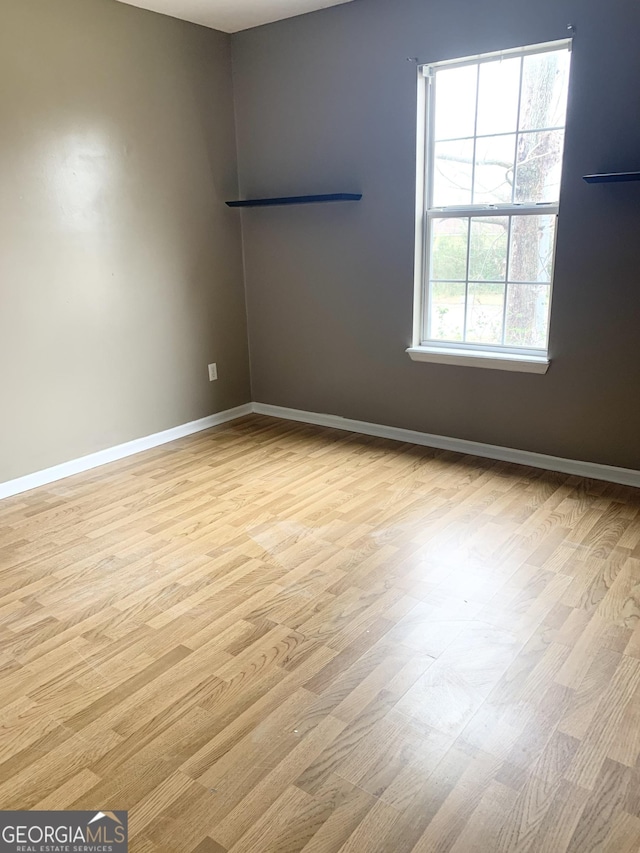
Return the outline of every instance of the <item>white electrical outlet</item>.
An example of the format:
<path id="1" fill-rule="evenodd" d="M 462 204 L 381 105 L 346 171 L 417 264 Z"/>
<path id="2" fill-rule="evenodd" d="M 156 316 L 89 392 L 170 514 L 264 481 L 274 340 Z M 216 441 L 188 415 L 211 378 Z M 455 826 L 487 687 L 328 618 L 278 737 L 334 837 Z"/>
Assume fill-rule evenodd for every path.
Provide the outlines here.
<path id="1" fill-rule="evenodd" d="M 217 364 L 213 363 L 208 365 L 208 369 L 209 381 L 214 381 L 218 379 Z"/>

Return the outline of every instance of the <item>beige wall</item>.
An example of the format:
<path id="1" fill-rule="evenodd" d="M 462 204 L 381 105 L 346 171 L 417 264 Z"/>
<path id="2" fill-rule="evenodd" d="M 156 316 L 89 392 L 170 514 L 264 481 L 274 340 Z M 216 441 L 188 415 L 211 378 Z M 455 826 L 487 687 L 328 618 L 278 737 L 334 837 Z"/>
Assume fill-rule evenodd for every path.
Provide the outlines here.
<path id="1" fill-rule="evenodd" d="M 587 186 L 582 174 L 640 169 L 640 49 L 640 3 L 624 0 L 357 0 L 350 4 L 234 35 L 234 73 L 241 189 L 247 196 L 312 192 L 362 191 L 362 203 L 248 211 L 243 216 L 253 400 L 588 461 L 640 469 L 640 290 L 637 279 L 640 268 L 640 184 Z M 576 26 L 550 342 L 552 365 L 544 376 L 411 362 L 403 350 L 411 342 L 414 240 L 416 71 L 406 57 L 435 61 L 563 38 L 570 23 Z"/>
<path id="2" fill-rule="evenodd" d="M 239 218 L 222 203 L 238 191 L 228 36 L 107 0 L 1 0 L 0 19 L 0 482 L 247 402 L 250 396 Z M 208 383 L 207 363 L 217 361 L 220 380 Z"/>

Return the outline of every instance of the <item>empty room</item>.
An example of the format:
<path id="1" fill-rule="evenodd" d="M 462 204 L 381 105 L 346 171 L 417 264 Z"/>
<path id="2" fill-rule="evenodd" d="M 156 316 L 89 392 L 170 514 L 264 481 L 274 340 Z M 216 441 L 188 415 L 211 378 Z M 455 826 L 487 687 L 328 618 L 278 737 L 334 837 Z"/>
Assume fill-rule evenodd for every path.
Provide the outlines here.
<path id="1" fill-rule="evenodd" d="M 0 0 L 0 853 L 640 853 L 640 65 L 640 5 L 625 0 L 64 0 Z"/>

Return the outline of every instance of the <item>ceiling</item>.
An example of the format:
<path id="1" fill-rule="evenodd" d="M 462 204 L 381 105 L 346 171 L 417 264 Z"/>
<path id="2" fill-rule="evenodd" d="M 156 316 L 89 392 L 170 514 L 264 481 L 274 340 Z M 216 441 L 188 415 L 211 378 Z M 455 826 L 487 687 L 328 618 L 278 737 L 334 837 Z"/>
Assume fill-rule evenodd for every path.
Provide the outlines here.
<path id="1" fill-rule="evenodd" d="M 350 0 L 118 0 L 124 3 L 189 21 L 229 33 L 317 10 L 352 1 Z"/>

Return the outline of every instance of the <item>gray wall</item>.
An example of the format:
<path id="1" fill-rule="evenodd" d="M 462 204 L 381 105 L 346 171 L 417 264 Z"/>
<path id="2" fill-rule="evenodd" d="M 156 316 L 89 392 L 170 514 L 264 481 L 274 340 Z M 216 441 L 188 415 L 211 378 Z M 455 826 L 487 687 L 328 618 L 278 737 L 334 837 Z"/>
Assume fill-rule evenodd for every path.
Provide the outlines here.
<path id="1" fill-rule="evenodd" d="M 239 217 L 222 203 L 238 193 L 229 36 L 106 0 L 0 0 L 0 482 L 244 403 L 250 397 Z M 209 384 L 206 364 L 217 361 L 220 380 Z"/>
<path id="2" fill-rule="evenodd" d="M 587 186 L 580 177 L 590 172 L 640 169 L 640 5 L 626 0 L 358 0 L 346 5 L 233 36 L 235 89 L 241 190 L 245 196 L 310 192 L 363 191 L 361 204 L 247 211 L 243 219 L 253 391 L 254 400 L 589 461 L 640 469 L 640 184 Z M 404 350 L 412 337 L 415 146 L 415 69 L 405 57 L 434 61 L 566 37 L 569 23 L 576 25 L 550 347 L 553 366 L 544 376 L 410 362 Z"/>

